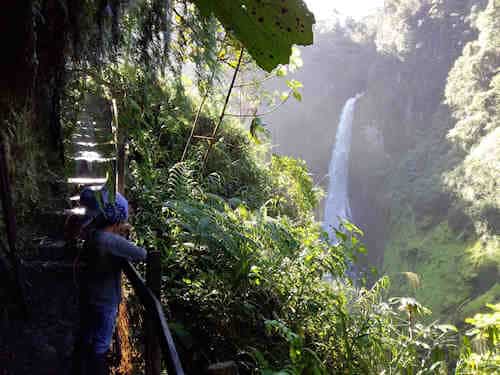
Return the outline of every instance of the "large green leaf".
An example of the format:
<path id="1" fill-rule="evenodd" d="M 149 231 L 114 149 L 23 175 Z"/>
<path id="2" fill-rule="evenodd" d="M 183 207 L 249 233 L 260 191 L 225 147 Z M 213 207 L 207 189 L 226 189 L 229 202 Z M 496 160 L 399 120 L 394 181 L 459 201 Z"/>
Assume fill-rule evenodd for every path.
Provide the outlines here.
<path id="1" fill-rule="evenodd" d="M 292 45 L 308 45 L 313 43 L 313 34 L 312 27 L 315 22 L 314 16 L 307 8 L 303 0 L 192 0 L 204 15 L 214 14 L 228 31 L 232 33 L 246 48 L 261 68 L 270 71 L 280 64 L 288 64 Z"/>

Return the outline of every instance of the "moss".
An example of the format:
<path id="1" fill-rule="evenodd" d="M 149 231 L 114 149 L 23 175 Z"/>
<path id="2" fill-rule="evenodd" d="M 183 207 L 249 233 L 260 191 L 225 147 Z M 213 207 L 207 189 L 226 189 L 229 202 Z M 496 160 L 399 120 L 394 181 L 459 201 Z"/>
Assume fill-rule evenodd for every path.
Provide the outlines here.
<path id="1" fill-rule="evenodd" d="M 480 311 L 485 310 L 486 304 L 492 304 L 500 302 L 500 283 L 496 282 L 493 287 L 486 292 L 468 302 L 461 308 L 460 307 L 459 316 L 460 320 L 463 320 L 468 317 L 472 316 L 476 313 Z"/>
<path id="2" fill-rule="evenodd" d="M 475 269 L 486 266 L 495 264 L 500 268 L 500 250 L 499 237 L 495 235 L 487 235 L 476 241 L 473 246 L 467 249 L 467 257 L 469 261 Z"/>
<path id="3" fill-rule="evenodd" d="M 396 295 L 412 295 L 425 305 L 431 308 L 436 318 L 443 317 L 448 317 L 458 318 L 457 308 L 475 294 L 479 300 L 484 292 L 478 285 L 483 267 L 494 265 L 499 266 L 499 248 L 495 238 L 472 239 L 465 241 L 449 228 L 447 221 L 443 221 L 433 227 L 422 230 L 422 225 L 416 219 L 412 209 L 407 207 L 398 211 L 392 223 L 390 233 L 384 255 L 384 271 L 393 277 L 392 293 Z M 419 276 L 420 284 L 416 290 L 412 289 L 402 272 L 413 272 Z M 474 310 L 468 309 L 469 315 Z"/>

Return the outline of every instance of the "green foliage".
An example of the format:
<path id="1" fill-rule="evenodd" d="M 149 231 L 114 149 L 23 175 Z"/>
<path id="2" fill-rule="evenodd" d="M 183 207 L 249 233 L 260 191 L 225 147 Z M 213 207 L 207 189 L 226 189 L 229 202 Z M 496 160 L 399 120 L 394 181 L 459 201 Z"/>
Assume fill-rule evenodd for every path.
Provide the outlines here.
<path id="1" fill-rule="evenodd" d="M 40 193 L 38 183 L 39 178 L 38 173 L 47 166 L 40 165 L 41 160 L 40 155 L 34 148 L 36 144 L 35 137 L 29 126 L 29 121 L 30 113 L 26 111 L 19 113 L 12 113 L 10 121 L 8 120 L 4 131 L 2 135 L 2 141 L 6 142 L 8 162 L 10 168 L 11 176 L 15 184 L 13 190 L 15 197 L 18 220 L 26 220 L 33 214 L 32 209 L 40 202 Z"/>
<path id="2" fill-rule="evenodd" d="M 499 52 L 498 30 L 500 26 L 498 14 L 498 7 L 493 0 L 488 2 L 487 7 L 476 16 L 476 25 L 479 31 L 478 39 L 467 44 L 464 48 L 462 56 L 457 59 L 449 75 L 445 93 L 447 103 L 450 107 L 456 123 L 447 136 L 459 153 L 465 154 L 460 162 L 444 176 L 444 181 L 449 190 L 453 191 L 467 206 L 467 210 L 476 221 L 476 230 L 480 235 L 493 234 L 498 242 L 494 227 L 498 224 L 498 212 L 500 204 L 496 182 L 499 178 L 497 165 L 500 159 L 499 142 L 500 131 L 499 127 L 500 121 L 500 74 L 498 70 Z"/>
<path id="3" fill-rule="evenodd" d="M 104 70 L 104 77 L 119 106 L 119 123 L 125 125 L 130 141 L 130 170 L 127 192 L 135 211 L 133 217 L 138 244 L 162 251 L 164 273 L 163 296 L 171 310 L 172 328 L 189 372 L 200 373 L 210 362 L 236 358 L 242 370 L 264 373 L 320 374 L 339 373 L 376 373 L 388 369 L 394 372 L 410 367 L 432 372 L 431 368 L 443 368 L 443 354 L 453 350 L 449 336 L 434 326 L 420 325 L 417 311 L 409 320 L 407 310 L 399 311 L 399 301 L 383 302 L 389 280 L 383 279 L 370 288 L 355 289 L 345 275 L 346 267 L 358 253 L 365 250 L 359 238 L 362 233 L 350 223 L 344 223 L 344 232 L 338 232 L 340 242 L 334 246 L 328 245 L 325 234 L 312 217 L 320 195 L 302 161 L 276 156 L 266 159 L 266 147 L 253 142 L 248 132 L 235 122 L 225 122 L 204 171 L 200 169 L 200 160 L 206 145 L 202 140 L 193 144 L 185 161 L 178 164 L 190 127 L 194 99 L 181 94 L 162 80 L 152 80 L 144 70 L 124 65 Z M 201 118 L 201 134 L 212 125 L 206 112 Z M 333 276 L 333 284 L 325 281 L 324 274 Z M 102 86 L 95 80 L 96 89 Z"/>
<path id="4" fill-rule="evenodd" d="M 196 196 L 182 196 L 164 203 L 162 215 L 155 214 L 156 219 L 168 224 L 171 245 L 164 249 L 164 265 L 167 270 L 164 291 L 173 311 L 175 325 L 188 343 L 188 350 L 209 358 L 214 356 L 233 357 L 240 351 L 248 354 L 253 361 L 242 358 L 240 365 L 249 369 L 257 365 L 261 373 L 317 374 L 338 373 L 375 373 L 379 370 L 388 369 L 395 371 L 411 368 L 432 374 L 432 369 L 445 368 L 443 361 L 446 352 L 453 349 L 452 330 L 445 326 L 424 326 L 416 323 L 418 314 L 427 311 L 417 303 L 405 299 L 395 300 L 389 305 L 382 303 L 382 295 L 388 281 L 384 279 L 369 289 L 356 290 L 347 284 L 343 274 L 347 266 L 348 240 L 330 248 L 324 240 L 324 235 L 314 223 L 298 225 L 285 217 L 277 219 L 267 216 L 265 208 L 253 212 L 243 205 L 232 208 L 228 202 L 211 194 L 202 193 Z M 170 176 L 177 181 L 168 184 L 186 186 L 185 179 L 175 173 Z M 326 273 L 333 275 L 340 281 L 332 285 L 327 283 L 322 276 Z M 217 347 L 216 353 L 211 353 L 208 348 Z"/>
<path id="5" fill-rule="evenodd" d="M 26 255 L 33 250 L 32 240 L 45 231 L 42 224 L 36 218 L 53 208 L 49 206 L 54 202 L 48 202 L 47 195 L 58 181 L 57 171 L 51 171 L 49 167 L 50 160 L 47 160 L 40 149 L 40 145 L 45 145 L 44 140 L 36 130 L 31 127 L 32 113 L 26 108 L 18 112 L 12 112 L 5 118 L 3 123 L 4 127 L 0 131 L 0 142 L 4 142 L 6 152 L 8 172 L 11 183 L 11 189 L 18 231 L 18 248 Z"/>
<path id="6" fill-rule="evenodd" d="M 272 155 L 270 169 L 270 173 L 272 184 L 272 193 L 273 199 L 271 212 L 282 214 L 293 218 L 302 219 L 303 221 L 312 220 L 311 214 L 317 206 L 322 195 L 321 190 L 315 186 L 311 177 L 307 171 L 306 162 L 285 156 Z"/>
<path id="7" fill-rule="evenodd" d="M 477 17 L 476 25 L 479 30 L 479 35 L 478 39 L 467 44 L 464 48 L 462 56 L 457 59 L 453 68 L 450 72 L 446 89 L 446 100 L 452 109 L 457 122 L 453 129 L 449 134 L 449 138 L 463 148 L 468 149 L 484 136 L 498 127 L 498 103 L 500 92 L 498 65 L 498 49 L 500 45 L 497 34 L 500 27 L 497 6 L 493 0 Z"/>
<path id="8" fill-rule="evenodd" d="M 262 143 L 260 137 L 259 139 L 259 134 L 266 136 L 269 136 L 269 132 L 265 127 L 265 125 L 260 118 L 256 117 L 254 119 L 253 117 L 250 127 L 250 134 L 252 138 L 257 144 L 261 144 Z"/>
<path id="9" fill-rule="evenodd" d="M 466 319 L 466 323 L 474 327 L 468 331 L 463 339 L 463 343 L 461 357 L 457 364 L 456 374 L 498 374 L 500 371 L 500 303 L 487 305 L 492 312 L 481 314 L 476 314 L 474 317 Z"/>
<path id="10" fill-rule="evenodd" d="M 400 217 L 394 217 L 391 226 L 393 232 L 389 235 L 390 240 L 387 244 L 384 255 L 384 271 L 390 274 L 394 281 L 391 293 L 396 294 L 406 294 L 414 296 L 420 301 L 429 306 L 436 317 L 452 317 L 455 322 L 463 318 L 464 314 L 473 313 L 471 306 L 481 307 L 484 303 L 483 299 L 476 295 L 479 286 L 487 289 L 480 293 L 490 293 L 486 303 L 500 297 L 498 293 L 498 283 L 495 278 L 491 278 L 491 273 L 495 274 L 498 257 L 498 246 L 492 239 L 486 240 L 471 239 L 465 240 L 451 229 L 446 221 L 435 224 L 430 228 L 417 221 L 411 209 L 400 210 Z M 418 285 L 407 278 L 406 272 L 416 274 L 419 279 Z M 471 301 L 470 296 L 478 297 L 478 301 Z M 439 284 L 439 288 L 434 287 Z M 486 272 L 491 269 L 490 273 Z"/>
<path id="11" fill-rule="evenodd" d="M 421 288 L 416 290 L 416 297 L 430 306 L 434 312 L 438 314 L 443 310 L 458 303 L 467 296 L 470 291 L 466 286 L 466 281 L 461 272 L 461 258 L 464 254 L 463 243 L 459 241 L 451 247 L 451 238 L 437 229 L 426 236 L 420 231 L 415 230 L 416 224 L 408 217 L 402 216 L 399 222 L 391 224 L 394 231 L 391 236 L 391 241 L 387 245 L 384 256 L 384 263 L 386 270 L 409 271 L 418 274 L 421 280 Z M 408 289 L 406 279 L 400 278 L 394 285 L 394 293 L 413 293 L 413 287 Z M 441 284 L 439 290 L 431 286 Z M 405 215 L 412 215 L 407 210 Z M 450 282 L 442 282 L 451 278 Z"/>
<path id="12" fill-rule="evenodd" d="M 475 298 L 471 301 L 466 304 L 463 308 L 463 314 L 461 314 L 461 318 L 473 315 L 475 313 L 482 310 L 485 306 L 489 304 L 493 304 L 500 299 L 500 283 L 497 283 L 488 290 Z"/>
<path id="13" fill-rule="evenodd" d="M 175 136 L 175 132 L 187 133 L 188 128 L 150 125 L 144 122 L 139 135 L 133 137 L 131 192 L 137 209 L 134 218 L 139 244 L 162 250 L 164 271 L 163 297 L 168 301 L 173 319 L 172 326 L 190 372 L 201 372 L 208 362 L 236 358 L 240 368 L 265 374 L 277 373 L 300 374 L 359 373 L 374 374 L 384 370 L 395 372 L 410 368 L 430 374 L 445 368 L 443 361 L 445 354 L 453 351 L 452 330 L 434 325 L 426 326 L 418 323 L 418 313 L 423 307 L 415 309 L 414 318 L 408 319 L 408 309 L 400 311 L 399 305 L 420 306 L 393 300 L 390 305 L 382 301 L 389 281 L 383 279 L 370 288 L 354 289 L 344 275 L 348 262 L 363 248 L 359 240 L 360 231 L 345 222 L 347 233 L 339 232 L 340 243 L 332 247 L 327 244 L 325 235 L 311 216 L 319 195 L 303 163 L 287 157 L 272 156 L 270 163 L 257 162 L 256 145 L 250 141 L 246 132 L 234 125 L 227 126 L 214 147 L 215 160 L 211 160 L 205 173 L 198 170 L 196 146 L 185 163 L 174 163 L 181 151 L 174 143 L 160 148 L 158 143 Z M 260 198 L 251 197 L 242 190 L 227 186 L 235 177 L 233 165 L 246 157 L 262 177 L 255 182 L 238 178 L 246 191 L 260 189 Z M 329 273 L 336 281 L 331 285 L 322 278 Z M 240 177 L 248 174 L 244 171 L 238 171 Z"/>
<path id="14" fill-rule="evenodd" d="M 465 242 L 450 230 L 446 221 L 441 222 L 426 236 L 419 229 L 431 227 L 423 218 L 403 217 L 386 254 L 388 263 L 412 281 L 411 290 L 393 289 L 410 296 L 387 299 L 389 280 L 385 277 L 368 286 L 363 283 L 355 288 L 345 273 L 359 253 L 367 251 L 361 241 L 362 231 L 346 221 L 336 232 L 339 242 L 331 247 L 320 225 L 312 218 L 321 194 L 314 185 L 303 161 L 272 155 L 264 141 L 264 124 L 256 117 L 247 131 L 238 121 L 226 119 L 217 133 L 205 167 L 202 158 L 208 146 L 206 138 L 195 138 L 182 162 L 181 157 L 201 98 L 188 91 L 175 67 L 169 76 L 162 71 L 169 58 L 157 53 L 165 50 L 160 37 L 141 52 L 133 49 L 150 32 L 157 37 L 159 19 L 166 15 L 163 10 L 155 14 L 155 2 L 148 2 L 122 21 L 127 27 L 120 61 L 95 69 L 87 68 L 78 88 L 117 100 L 121 136 L 129 138 L 130 172 L 128 176 L 127 194 L 134 209 L 135 240 L 145 248 L 161 250 L 163 263 L 162 300 L 169 303 L 171 327 L 188 373 L 203 373 L 209 363 L 235 359 L 242 372 L 268 374 L 442 374 L 451 372 L 457 357 L 458 334 L 455 327 L 429 322 L 429 310 L 418 301 L 446 307 L 456 306 L 471 287 L 464 281 L 478 277 L 480 266 L 467 268 L 486 248 L 472 239 Z M 200 19 L 196 7 L 174 2 L 175 15 L 172 19 L 180 29 L 170 45 L 170 54 L 182 62 L 192 62 L 196 65 L 198 90 L 209 98 L 198 119 L 197 136 L 209 136 L 220 111 L 222 94 L 215 89 L 221 62 L 234 66 L 234 57 L 242 46 L 227 36 L 212 17 Z M 203 11 L 213 11 L 246 47 L 251 17 L 241 20 L 245 12 L 237 3 L 197 1 Z M 256 12 L 257 22 L 265 8 L 264 35 L 271 30 L 267 22 L 270 4 L 265 3 Z M 300 82 L 289 80 L 290 95 L 300 99 Z M 443 279 L 449 280 L 450 288 L 434 288 Z M 418 266 L 410 262 L 413 256 L 425 260 Z M 417 186 L 413 198 L 425 195 Z M 463 365 L 473 358 L 463 353 Z M 233 19 L 223 11 L 234 9 Z M 290 40 L 285 40 L 286 52 L 288 58 Z M 282 77 L 285 72 L 283 66 L 275 74 Z M 485 331 L 492 338 L 491 329 L 481 326 Z M 425 293 L 420 286 L 432 286 Z M 467 263 L 459 257 L 468 254 Z M 147 15 L 155 15 L 149 23 Z M 402 248 L 406 255 L 397 254 Z"/>
<path id="15" fill-rule="evenodd" d="M 380 31 L 377 35 L 377 49 L 384 54 L 390 54 L 396 56 L 402 60 L 406 59 L 414 50 L 415 46 L 415 35 L 417 26 L 413 21 L 415 15 L 421 12 L 426 2 L 421 0 L 389 0 L 385 5 L 385 13 L 380 27 Z"/>
<path id="16" fill-rule="evenodd" d="M 246 48 L 260 67 L 268 71 L 272 70 L 280 64 L 288 64 L 293 44 L 306 45 L 313 44 L 313 34 L 312 27 L 315 22 L 313 14 L 307 8 L 303 0 L 291 0 L 264 2 L 257 0 L 193 0 L 204 15 L 214 14 L 224 26 L 226 30 L 230 31 Z"/>
<path id="17" fill-rule="evenodd" d="M 412 41 L 402 68 L 431 58 L 450 59 L 447 63 L 423 64 L 417 69 L 405 77 L 402 81 L 404 87 L 395 92 L 386 79 L 371 79 L 371 85 L 378 85 L 368 108 L 362 109 L 366 114 L 362 121 L 383 116 L 380 127 L 384 133 L 385 148 L 389 150 L 389 143 L 410 141 L 409 150 L 389 151 L 393 161 L 380 160 L 389 171 L 380 171 L 386 174 L 389 184 L 378 192 L 378 197 L 384 197 L 390 190 L 391 197 L 383 203 L 391 212 L 382 268 L 393 278 L 392 293 L 414 296 L 432 309 L 435 318 L 452 318 L 454 322 L 461 322 L 465 316 L 478 312 L 485 303 L 494 303 L 499 297 L 500 244 L 498 234 L 498 216 L 500 204 L 498 193 L 499 132 L 498 37 L 498 8 L 493 1 L 486 1 L 474 7 L 470 14 L 468 9 L 456 8 L 453 16 L 466 20 L 469 15 L 473 29 L 463 35 L 458 34 L 457 27 L 467 27 L 467 23 L 454 25 L 455 31 L 438 31 L 432 27 L 443 27 L 445 19 L 456 3 L 409 1 L 386 2 L 389 7 L 389 22 L 407 30 L 407 34 L 381 33 L 380 37 L 388 37 L 386 47 L 398 38 L 417 32 L 418 49 Z M 454 52 L 437 50 L 428 35 L 439 35 L 444 38 L 457 37 L 462 41 Z M 408 104 L 406 115 L 400 116 L 397 112 L 405 109 L 384 109 L 383 115 L 374 106 L 388 107 L 378 99 L 385 94 L 389 98 L 402 97 L 395 102 Z M 426 69 L 431 66 L 436 73 L 442 68 L 440 82 L 433 90 L 445 95 L 445 105 L 437 105 L 440 99 L 430 100 L 431 86 L 439 80 Z M 404 272 L 418 274 L 421 283 L 417 289 L 409 284 Z M 387 68 L 393 76 L 400 69 L 388 63 Z M 400 132 L 395 129 L 403 125 L 409 132 L 416 131 L 410 137 L 407 131 Z M 423 96 L 420 109 L 410 107 Z M 352 174 L 371 173 L 367 168 Z"/>

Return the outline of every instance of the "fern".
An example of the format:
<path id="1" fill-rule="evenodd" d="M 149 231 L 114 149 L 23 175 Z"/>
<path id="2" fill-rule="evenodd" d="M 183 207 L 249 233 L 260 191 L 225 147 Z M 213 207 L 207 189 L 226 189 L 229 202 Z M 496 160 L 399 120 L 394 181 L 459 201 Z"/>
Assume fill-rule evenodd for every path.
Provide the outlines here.
<path id="1" fill-rule="evenodd" d="M 168 178 L 166 186 L 166 191 L 169 198 L 173 200 L 180 199 L 188 199 L 196 197 L 199 192 L 199 187 L 194 177 L 194 172 L 189 168 L 185 162 L 180 162 L 173 165 L 168 172 Z"/>

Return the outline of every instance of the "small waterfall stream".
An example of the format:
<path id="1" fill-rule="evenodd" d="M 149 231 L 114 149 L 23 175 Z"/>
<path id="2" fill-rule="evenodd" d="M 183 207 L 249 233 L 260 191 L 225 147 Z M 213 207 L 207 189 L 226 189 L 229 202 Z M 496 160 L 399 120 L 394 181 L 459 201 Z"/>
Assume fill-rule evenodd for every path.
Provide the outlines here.
<path id="1" fill-rule="evenodd" d="M 351 219 L 351 213 L 348 192 L 348 183 L 349 157 L 351 144 L 352 126 L 354 112 L 357 99 L 363 94 L 357 94 L 346 101 L 341 114 L 335 142 L 329 167 L 329 180 L 328 193 L 325 206 L 323 224 L 323 228 L 329 234 L 330 242 L 337 242 L 332 228 L 338 228 L 341 219 Z"/>

